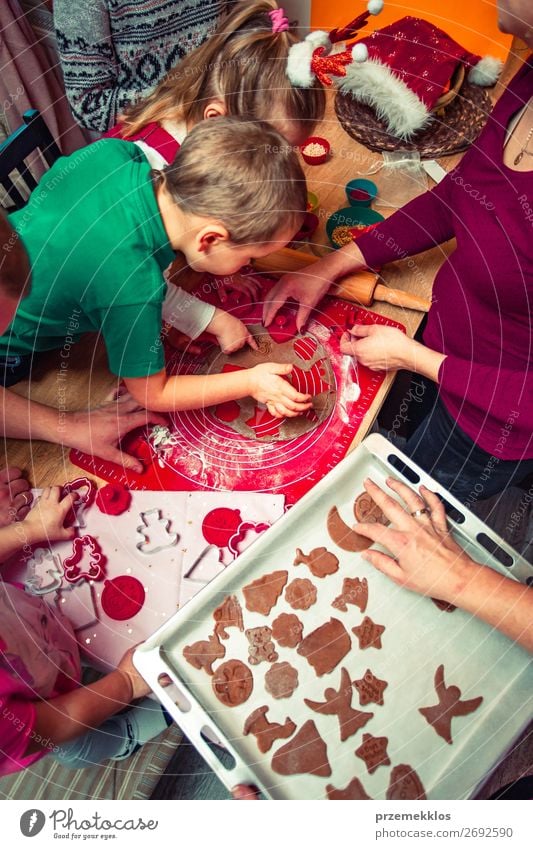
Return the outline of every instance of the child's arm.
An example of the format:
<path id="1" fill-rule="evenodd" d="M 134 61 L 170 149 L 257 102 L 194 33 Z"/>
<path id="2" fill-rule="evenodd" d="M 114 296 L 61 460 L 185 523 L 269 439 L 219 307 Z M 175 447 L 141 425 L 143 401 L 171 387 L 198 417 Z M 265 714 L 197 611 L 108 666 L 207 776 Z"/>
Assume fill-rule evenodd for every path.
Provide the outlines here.
<path id="1" fill-rule="evenodd" d="M 41 750 L 42 746 L 36 740 L 44 740 L 49 747 L 49 741 L 56 746 L 74 739 L 92 728 L 97 728 L 108 718 L 128 706 L 132 700 L 148 695 L 150 689 L 134 667 L 131 660 L 134 649 L 132 648 L 124 656 L 115 670 L 94 683 L 49 700 L 35 702 L 35 720 L 25 756 L 33 754 Z"/>
<path id="2" fill-rule="evenodd" d="M 279 417 L 293 417 L 311 408 L 311 396 L 303 394 L 294 389 L 282 376 L 291 374 L 292 366 L 287 364 L 263 363 L 250 369 L 214 375 L 183 375 L 171 377 L 163 370 L 149 377 L 141 378 L 125 378 L 124 381 L 129 392 L 139 403 L 154 410 L 163 411 L 198 409 L 249 396 L 266 405 Z"/>
<path id="3" fill-rule="evenodd" d="M 67 528 L 63 526 L 67 515 L 76 498 L 76 493 L 70 493 L 61 499 L 61 487 L 48 487 L 43 490 L 40 498 L 30 511 L 24 520 L 0 529 L 0 563 L 4 562 L 16 552 L 26 545 L 31 545 L 44 541 L 72 540 L 75 534 L 75 529 L 71 527 Z"/>

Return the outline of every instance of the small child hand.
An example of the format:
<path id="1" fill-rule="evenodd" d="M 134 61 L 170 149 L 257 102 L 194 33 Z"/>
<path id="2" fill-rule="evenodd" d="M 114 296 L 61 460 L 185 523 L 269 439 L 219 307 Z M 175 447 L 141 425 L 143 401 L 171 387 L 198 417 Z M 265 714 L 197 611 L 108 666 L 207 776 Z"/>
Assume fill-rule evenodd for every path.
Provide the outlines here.
<path id="1" fill-rule="evenodd" d="M 132 659 L 136 646 L 134 646 L 125 653 L 118 664 L 117 669 L 128 681 L 131 688 L 131 694 L 130 701 L 147 696 L 152 690 L 134 666 Z"/>
<path id="2" fill-rule="evenodd" d="M 76 532 L 73 527 L 64 528 L 65 520 L 77 497 L 77 493 L 69 493 L 61 499 L 61 489 L 58 485 L 44 489 L 39 499 L 30 511 L 22 523 L 31 544 L 44 541 L 53 541 L 72 540 Z"/>
<path id="3" fill-rule="evenodd" d="M 283 376 L 289 375 L 292 371 L 292 366 L 288 364 L 265 363 L 256 366 L 249 370 L 250 388 L 250 394 L 261 403 L 265 404 L 271 414 L 278 418 L 287 417 L 295 417 L 310 408 L 312 404 L 310 395 L 298 392 Z"/>
<path id="4" fill-rule="evenodd" d="M 227 312 L 217 309 L 213 318 L 205 330 L 215 335 L 223 353 L 230 353 L 238 350 L 248 343 L 253 349 L 257 350 L 257 343 L 244 323 Z"/>

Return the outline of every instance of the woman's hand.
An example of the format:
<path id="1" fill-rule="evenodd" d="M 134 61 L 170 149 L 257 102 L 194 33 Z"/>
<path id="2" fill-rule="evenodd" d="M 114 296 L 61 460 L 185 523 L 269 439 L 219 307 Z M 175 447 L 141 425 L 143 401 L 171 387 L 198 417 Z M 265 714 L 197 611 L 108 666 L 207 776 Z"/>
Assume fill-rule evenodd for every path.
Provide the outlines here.
<path id="1" fill-rule="evenodd" d="M 55 541 L 72 540 L 76 534 L 75 527 L 64 528 L 64 522 L 77 497 L 76 493 L 70 493 L 61 498 L 61 488 L 57 486 L 43 488 L 41 496 L 29 512 L 25 520 L 21 523 L 30 544 L 46 541 L 50 542 Z"/>
<path id="2" fill-rule="evenodd" d="M 255 350 L 257 350 L 257 343 L 249 330 L 244 323 L 227 312 L 217 309 L 213 318 L 206 328 L 206 331 L 215 335 L 223 353 L 230 353 L 238 350 L 243 347 L 246 343 Z"/>
<path id="3" fill-rule="evenodd" d="M 391 370 L 406 369 L 422 375 L 438 383 L 440 367 L 446 356 L 431 349 L 409 337 L 398 328 L 376 325 L 355 325 L 340 338 L 340 349 L 343 354 L 354 356 L 360 364 L 372 370 Z"/>
<path id="4" fill-rule="evenodd" d="M 376 325 L 356 325 L 341 336 L 340 345 L 341 352 L 356 357 L 358 363 L 373 370 L 395 370 L 409 367 L 410 356 L 413 345 L 417 344 L 398 328 Z"/>
<path id="5" fill-rule="evenodd" d="M 285 274 L 271 290 L 265 301 L 263 311 L 263 322 L 266 327 L 271 324 L 279 310 L 290 297 L 299 303 L 296 319 L 297 328 L 300 332 L 307 321 L 312 310 L 327 292 L 334 281 L 342 277 L 366 267 L 364 258 L 356 243 L 352 242 L 300 271 Z"/>
<path id="6" fill-rule="evenodd" d="M 292 371 L 292 366 L 288 364 L 265 363 L 254 367 L 247 372 L 250 383 L 249 393 L 258 401 L 266 405 L 270 414 L 278 418 L 287 417 L 295 417 L 310 408 L 312 403 L 311 396 L 297 391 L 283 376 L 288 376 Z"/>
<path id="7" fill-rule="evenodd" d="M 299 305 L 296 317 L 296 324 L 299 332 L 307 321 L 312 310 L 326 293 L 331 285 L 331 279 L 316 278 L 314 266 L 309 266 L 309 272 L 290 273 L 283 275 L 270 291 L 265 301 L 263 309 L 263 324 L 267 327 L 271 324 L 277 313 L 289 298 L 296 300 Z"/>
<path id="8" fill-rule="evenodd" d="M 471 559 L 453 538 L 449 530 L 444 507 L 438 496 L 422 485 L 418 494 L 401 482 L 389 477 L 386 485 L 399 496 L 407 506 L 407 510 L 368 478 L 364 483 L 365 489 L 395 527 L 387 527 L 381 524 L 361 523 L 355 525 L 356 531 L 386 548 L 392 555 L 374 550 L 367 550 L 360 555 L 398 585 L 421 594 L 438 598 L 457 605 L 461 591 L 477 568 L 482 568 Z M 416 515 L 412 514 L 418 511 L 424 511 Z"/>

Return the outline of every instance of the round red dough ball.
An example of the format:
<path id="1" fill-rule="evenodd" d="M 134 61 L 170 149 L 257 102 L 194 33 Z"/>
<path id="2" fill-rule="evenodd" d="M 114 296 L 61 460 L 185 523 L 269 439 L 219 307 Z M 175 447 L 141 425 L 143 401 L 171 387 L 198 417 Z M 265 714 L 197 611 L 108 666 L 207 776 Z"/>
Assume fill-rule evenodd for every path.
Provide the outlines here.
<path id="1" fill-rule="evenodd" d="M 99 490 L 96 496 L 96 504 L 101 512 L 108 515 L 120 515 L 128 509 L 131 503 L 131 493 L 123 486 L 119 484 L 107 484 Z"/>
<path id="2" fill-rule="evenodd" d="M 122 575 L 105 581 L 101 597 L 102 608 L 109 618 L 119 621 L 123 621 L 131 619 L 140 612 L 144 604 L 145 598 L 145 591 L 143 586 L 137 578 L 129 575 Z"/>

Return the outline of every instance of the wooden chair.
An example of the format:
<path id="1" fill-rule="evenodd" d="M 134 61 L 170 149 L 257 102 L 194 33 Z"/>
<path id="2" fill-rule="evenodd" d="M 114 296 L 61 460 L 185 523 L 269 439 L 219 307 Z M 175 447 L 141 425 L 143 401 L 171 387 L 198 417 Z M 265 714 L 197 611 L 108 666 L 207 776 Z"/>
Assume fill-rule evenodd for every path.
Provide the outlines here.
<path id="1" fill-rule="evenodd" d="M 33 154 L 40 153 L 49 167 L 54 163 L 61 153 L 43 118 L 37 110 L 29 110 L 23 114 L 24 124 L 12 133 L 0 146 L 0 183 L 3 187 L 7 196 L 2 202 L 6 209 L 10 211 L 23 207 L 26 201 L 13 181 L 12 176 L 18 174 L 30 193 L 37 186 L 37 182 L 26 161 Z M 4 201 L 11 201 L 10 205 Z"/>

